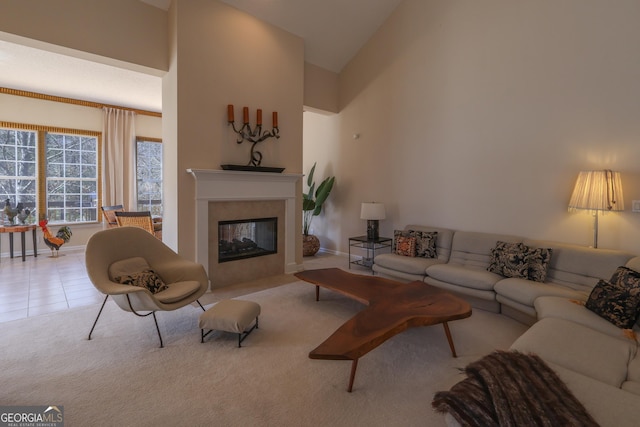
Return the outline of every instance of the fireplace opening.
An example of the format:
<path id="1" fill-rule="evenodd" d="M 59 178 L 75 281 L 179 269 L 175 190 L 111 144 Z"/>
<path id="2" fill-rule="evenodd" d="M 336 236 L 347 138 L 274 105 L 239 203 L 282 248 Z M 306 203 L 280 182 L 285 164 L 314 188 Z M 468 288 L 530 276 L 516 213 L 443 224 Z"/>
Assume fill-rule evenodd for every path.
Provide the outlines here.
<path id="1" fill-rule="evenodd" d="M 218 263 L 261 256 L 277 253 L 277 217 L 270 218 L 245 219 L 229 221 L 218 221 L 218 234 L 219 238 L 218 249 Z"/>

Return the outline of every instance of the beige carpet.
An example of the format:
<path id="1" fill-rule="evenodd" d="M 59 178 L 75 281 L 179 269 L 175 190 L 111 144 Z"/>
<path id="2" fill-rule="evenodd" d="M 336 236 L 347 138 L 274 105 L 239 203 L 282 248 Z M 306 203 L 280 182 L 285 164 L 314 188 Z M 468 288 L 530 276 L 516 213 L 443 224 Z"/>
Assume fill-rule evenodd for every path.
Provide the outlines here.
<path id="1" fill-rule="evenodd" d="M 301 282 L 295 282 L 241 297 L 262 304 L 260 327 L 237 349 L 237 335 L 218 332 L 202 345 L 196 323 L 202 310 L 190 307 L 157 315 L 166 347 L 160 350 L 152 318 L 137 318 L 108 303 L 90 342 L 85 338 L 99 307 L 88 307 L 0 324 L 0 405 L 64 405 L 66 426 L 433 426 L 444 425 L 443 417 L 431 411 L 431 400 L 436 391 L 447 388 L 460 379 L 458 369 L 497 348 L 506 349 L 527 327 L 505 317 L 477 310 L 471 318 L 450 323 L 459 358 L 451 358 L 442 325 L 412 329 L 391 339 L 361 359 L 352 393 L 346 392 L 351 361 L 312 361 L 307 354 L 362 307 L 358 303 L 322 290 L 320 302 L 314 302 L 314 286 Z"/>

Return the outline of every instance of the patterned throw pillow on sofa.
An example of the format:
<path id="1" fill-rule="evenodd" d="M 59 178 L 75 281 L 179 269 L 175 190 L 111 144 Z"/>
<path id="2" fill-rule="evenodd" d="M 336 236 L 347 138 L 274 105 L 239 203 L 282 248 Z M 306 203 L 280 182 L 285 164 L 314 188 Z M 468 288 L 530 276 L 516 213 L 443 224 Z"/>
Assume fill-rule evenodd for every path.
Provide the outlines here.
<path id="1" fill-rule="evenodd" d="M 409 231 L 403 230 L 394 230 L 394 235 L 392 245 L 392 253 L 396 253 L 397 247 L 397 242 L 399 237 L 411 237 Z"/>
<path id="2" fill-rule="evenodd" d="M 525 258 L 528 264 L 528 279 L 539 282 L 544 282 L 546 279 L 548 267 L 552 253 L 552 248 L 536 248 L 525 246 L 526 249 L 525 254 Z"/>
<path id="3" fill-rule="evenodd" d="M 416 256 L 426 258 L 436 258 L 437 256 L 436 248 L 437 232 L 433 232 L 410 230 L 410 236 L 415 237 L 416 241 Z"/>
<path id="4" fill-rule="evenodd" d="M 616 285 L 625 287 L 630 288 L 631 291 L 635 292 L 640 293 L 640 273 L 625 266 L 619 266 L 616 270 L 610 279 L 609 282 Z"/>
<path id="5" fill-rule="evenodd" d="M 415 257 L 416 255 L 416 241 L 415 237 L 405 237 L 401 236 L 397 238 L 396 245 L 396 254 L 404 256 Z"/>
<path id="6" fill-rule="evenodd" d="M 491 251 L 490 264 L 487 270 L 494 273 L 499 274 L 505 277 L 511 277 L 528 279 L 529 270 L 529 264 L 525 254 L 526 246 L 521 243 L 513 243 L 498 241 L 495 246 Z"/>
<path id="7" fill-rule="evenodd" d="M 604 280 L 600 280 L 593 289 L 585 305 L 590 310 L 607 320 L 619 328 L 627 329 L 631 329 L 636 322 L 640 313 L 637 308 L 640 306 L 640 293 L 635 289 L 608 282 Z"/>

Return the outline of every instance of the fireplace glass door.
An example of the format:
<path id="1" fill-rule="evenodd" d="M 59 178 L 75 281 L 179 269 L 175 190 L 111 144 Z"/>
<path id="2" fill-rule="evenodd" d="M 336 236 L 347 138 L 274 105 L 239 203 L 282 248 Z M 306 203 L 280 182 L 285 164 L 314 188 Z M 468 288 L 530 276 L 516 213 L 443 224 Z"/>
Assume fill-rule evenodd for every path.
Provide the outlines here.
<path id="1" fill-rule="evenodd" d="M 267 218 L 247 219 L 228 221 L 218 221 L 218 227 L 219 244 L 218 259 L 219 263 L 273 254 L 277 253 L 277 217 Z"/>

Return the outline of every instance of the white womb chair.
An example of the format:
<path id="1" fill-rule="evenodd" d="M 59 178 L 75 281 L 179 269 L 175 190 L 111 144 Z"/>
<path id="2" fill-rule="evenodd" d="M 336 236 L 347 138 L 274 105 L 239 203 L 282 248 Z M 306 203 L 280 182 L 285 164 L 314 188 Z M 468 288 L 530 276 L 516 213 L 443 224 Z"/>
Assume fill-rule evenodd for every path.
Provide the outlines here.
<path id="1" fill-rule="evenodd" d="M 202 265 L 183 258 L 172 250 L 153 235 L 138 227 L 118 227 L 97 232 L 89 240 L 86 247 L 85 261 L 88 275 L 94 286 L 106 296 L 89 334 L 89 341 L 107 300 L 111 296 L 120 308 L 141 317 L 153 316 L 160 341 L 160 347 L 164 347 L 155 312 L 175 310 L 195 302 L 204 310 L 198 299 L 207 291 L 209 284 L 207 275 Z M 114 280 L 112 267 L 142 257 L 149 267 L 170 287 L 155 294 L 143 287 L 120 284 Z"/>

